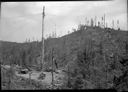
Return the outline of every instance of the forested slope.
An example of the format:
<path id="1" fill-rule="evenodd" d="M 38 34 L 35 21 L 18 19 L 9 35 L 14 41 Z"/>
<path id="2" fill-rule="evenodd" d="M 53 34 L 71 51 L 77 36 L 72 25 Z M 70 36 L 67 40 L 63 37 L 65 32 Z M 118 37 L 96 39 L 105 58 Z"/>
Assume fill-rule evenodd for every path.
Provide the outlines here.
<path id="1" fill-rule="evenodd" d="M 99 27 L 85 27 L 84 29 L 82 25 L 81 28 L 69 34 L 59 38 L 50 38 L 46 39 L 44 43 L 45 43 L 45 63 L 44 68 L 47 68 L 51 66 L 51 49 L 54 48 L 54 57 L 56 61 L 59 68 L 64 68 L 66 71 L 71 72 L 67 75 L 69 79 L 66 79 L 67 83 L 64 85 L 67 87 L 75 89 L 92 88 L 115 88 L 119 90 L 128 90 L 128 85 L 127 87 L 128 81 L 128 73 L 127 75 L 128 67 L 128 32 L 126 31 L 120 30 L 116 30 L 108 28 L 104 29 Z M 39 67 L 40 66 L 41 46 L 41 42 L 35 42 L 17 43 L 7 42 L 1 41 L 1 45 L 0 50 L 2 57 L 1 61 L 2 60 L 4 64 L 9 64 L 9 61 L 26 67 L 27 66 L 35 65 Z"/>

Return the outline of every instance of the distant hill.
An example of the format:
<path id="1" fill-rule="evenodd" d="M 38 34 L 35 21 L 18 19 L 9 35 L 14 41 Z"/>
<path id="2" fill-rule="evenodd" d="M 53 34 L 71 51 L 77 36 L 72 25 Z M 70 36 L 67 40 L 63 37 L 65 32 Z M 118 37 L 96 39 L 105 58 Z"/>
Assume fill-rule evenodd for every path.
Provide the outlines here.
<path id="1" fill-rule="evenodd" d="M 88 45 L 89 41 L 93 41 L 96 45 L 98 45 L 103 41 L 103 43 L 107 43 L 107 41 L 104 41 L 105 40 L 107 39 L 107 36 L 111 36 L 109 41 L 112 40 L 116 41 L 118 42 L 115 42 L 120 44 L 125 41 L 128 42 L 128 32 L 120 30 L 121 31 L 109 29 L 104 29 L 97 27 L 86 27 L 88 28 L 78 30 L 72 33 L 59 38 L 54 38 L 46 39 L 45 42 L 45 62 L 49 64 L 51 62 L 50 58 L 50 54 L 51 48 L 54 48 L 54 54 L 58 63 L 58 64 L 60 67 L 67 64 L 67 62 L 68 62 L 72 61 L 75 56 L 80 49 L 83 49 L 84 46 Z M 21 55 L 24 50 L 27 54 L 26 55 L 26 61 L 24 62 L 30 62 L 31 64 L 35 64 L 37 63 L 37 58 L 41 58 L 40 57 L 41 53 L 41 42 L 34 42 L 22 43 L 10 42 L 4 41 L 0 41 L 1 45 L 0 46 L 0 52 L 2 53 L 3 57 L 4 64 L 5 63 L 9 63 L 9 56 L 11 56 L 11 54 L 14 59 L 14 57 L 13 56 L 16 58 L 15 63 L 20 64 L 20 62 L 22 63 Z M 29 56 L 30 57 L 31 61 L 27 60 Z M 118 41 L 119 39 L 120 41 L 119 43 Z M 38 59 L 39 60 L 41 59 Z"/>
<path id="2" fill-rule="evenodd" d="M 44 50 L 45 56 L 44 58 L 45 62 L 44 69 L 51 67 L 51 50 L 54 49 L 53 51 L 54 61 L 55 59 L 60 70 L 62 68 L 66 71 L 70 72 L 70 75 L 66 75 L 70 77 L 70 80 L 66 79 L 64 80 L 68 83 L 64 85 L 67 87 L 70 87 L 74 89 L 85 88 L 85 89 L 92 88 L 101 88 L 106 89 L 111 88 L 115 88 L 119 90 L 124 90 L 124 91 L 128 90 L 127 84 L 128 82 L 128 72 L 127 74 L 128 68 L 128 31 L 109 29 L 111 28 L 105 28 L 105 29 L 98 27 L 91 27 L 83 25 L 80 28 L 69 34 L 61 37 L 59 38 L 49 38 L 44 41 L 45 47 L 44 46 L 45 52 Z M 20 43 L 10 42 L 0 41 L 0 48 L 1 60 L 3 64 L 10 64 L 10 61 L 16 64 L 22 65 L 24 67 L 30 67 L 35 66 L 40 67 L 41 55 L 41 42 L 32 42 Z"/>

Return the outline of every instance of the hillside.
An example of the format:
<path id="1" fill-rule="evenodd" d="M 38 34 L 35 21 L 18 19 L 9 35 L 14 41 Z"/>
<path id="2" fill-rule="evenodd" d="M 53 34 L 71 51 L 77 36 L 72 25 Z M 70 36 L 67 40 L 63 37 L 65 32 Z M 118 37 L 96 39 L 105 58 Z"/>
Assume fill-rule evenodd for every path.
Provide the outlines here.
<path id="1" fill-rule="evenodd" d="M 122 45 L 122 43 L 127 42 L 128 36 L 127 38 L 128 33 L 125 31 L 112 30 L 108 29 L 111 31 L 107 31 L 107 29 L 97 28 L 99 27 L 93 28 L 89 27 L 86 29 L 84 29 L 76 31 L 72 33 L 59 38 L 50 38 L 45 40 L 45 61 L 46 63 L 50 62 L 49 57 L 51 48 L 54 48 L 55 50 L 54 55 L 56 56 L 59 66 L 63 66 L 63 64 L 68 62 L 72 60 L 73 56 L 74 58 L 76 53 L 81 49 L 83 50 L 83 46 L 89 45 L 89 42 L 93 41 L 92 42 L 92 43 L 98 46 L 101 42 L 108 44 L 107 41 L 111 44 L 110 42 L 112 41 L 116 41 L 115 44 L 119 44 L 118 43 Z M 32 64 L 36 64 L 36 61 L 41 60 L 36 58 L 40 58 L 41 48 L 41 42 L 36 42 L 20 43 L 11 42 L 1 41 L 0 50 L 1 53 L 2 51 L 3 59 L 4 63 L 8 63 L 9 65 L 9 57 L 10 55 L 14 55 L 17 60 L 14 61 L 16 61 L 15 63 L 21 64 L 19 63 L 23 61 L 18 59 L 21 59 L 19 58 L 24 51 L 27 53 L 26 59 L 28 58 L 33 60 L 25 60 L 25 62 L 26 62 L 30 61 Z M 64 63 L 59 63 L 59 62 L 63 62 Z M 28 57 L 31 56 L 31 58 Z M 66 58 L 63 57 L 67 56 L 66 57 Z M 109 37 L 110 35 L 110 39 Z"/>
<path id="2" fill-rule="evenodd" d="M 60 69 L 62 68 L 71 73 L 71 74 L 67 76 L 70 76 L 70 80 L 71 81 L 67 80 L 69 85 L 67 86 L 74 89 L 77 88 L 113 88 L 113 87 L 117 89 L 124 90 L 128 89 L 128 87 L 124 87 L 124 89 L 120 89 L 120 85 L 122 85 L 126 86 L 126 85 L 123 81 L 123 84 L 118 84 L 117 81 L 121 80 L 120 77 L 123 77 L 122 80 L 125 79 L 125 81 L 127 76 L 124 76 L 125 73 L 127 75 L 126 70 L 127 72 L 128 66 L 126 61 L 128 60 L 128 32 L 126 31 L 120 30 L 116 30 L 108 28 L 104 29 L 99 27 L 87 27 L 85 28 L 81 27 L 81 28 L 69 34 L 59 38 L 49 38 L 45 40 L 45 53 L 45 62 L 44 69 L 49 68 L 51 65 L 51 51 L 53 47 L 54 49 L 54 57 L 56 61 L 59 68 Z M 11 60 L 14 64 L 18 64 L 23 66 L 26 67 L 33 65 L 40 67 L 41 44 L 41 42 L 33 42 L 21 43 L 7 42 L 1 41 L 0 50 L 2 57 L 1 59 L 3 64 L 9 64 Z M 67 69 L 69 68 L 70 70 Z M 115 80 L 116 77 L 116 82 Z"/>

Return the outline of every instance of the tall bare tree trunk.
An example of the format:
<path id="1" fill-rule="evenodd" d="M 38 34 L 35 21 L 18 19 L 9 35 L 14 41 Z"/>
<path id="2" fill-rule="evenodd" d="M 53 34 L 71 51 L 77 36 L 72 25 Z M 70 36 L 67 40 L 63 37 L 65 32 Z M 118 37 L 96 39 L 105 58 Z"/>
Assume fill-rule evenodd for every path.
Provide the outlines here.
<path id="1" fill-rule="evenodd" d="M 41 69 L 43 69 L 44 59 L 44 23 L 45 11 L 45 7 L 43 7 L 42 20 L 42 51 L 41 60 L 42 64 L 41 65 Z"/>
<path id="2" fill-rule="evenodd" d="M 53 70 L 54 72 L 53 61 L 53 51 L 54 49 L 52 47 L 52 90 L 54 86 L 54 77 L 53 72 L 54 74 Z"/>
<path id="3" fill-rule="evenodd" d="M 0 3 L 0 20 L 1 18 L 1 1 Z"/>
<path id="4" fill-rule="evenodd" d="M 97 16 L 95 16 L 95 28 L 97 25 Z"/>
<path id="5" fill-rule="evenodd" d="M 105 13 L 104 15 L 104 29 L 105 27 Z"/>
<path id="6" fill-rule="evenodd" d="M 12 57 L 10 55 L 10 69 L 8 73 L 9 73 L 9 77 L 8 88 L 10 91 L 11 87 L 11 72 L 12 66 L 11 61 Z"/>

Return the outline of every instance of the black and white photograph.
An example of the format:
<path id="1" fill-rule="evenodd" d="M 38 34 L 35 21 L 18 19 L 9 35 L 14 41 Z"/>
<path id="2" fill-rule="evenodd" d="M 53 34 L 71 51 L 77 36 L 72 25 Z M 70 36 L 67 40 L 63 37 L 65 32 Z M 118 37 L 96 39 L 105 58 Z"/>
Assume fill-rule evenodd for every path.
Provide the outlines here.
<path id="1" fill-rule="evenodd" d="M 128 11 L 127 0 L 110 0 L 100 1 L 102 0 L 94 1 L 88 1 L 81 1 L 22 1 L 0 2 L 0 57 L 1 79 L 1 90 L 66 90 L 92 90 L 99 89 L 108 90 L 110 89 L 118 91 L 116 92 L 128 91 Z"/>

